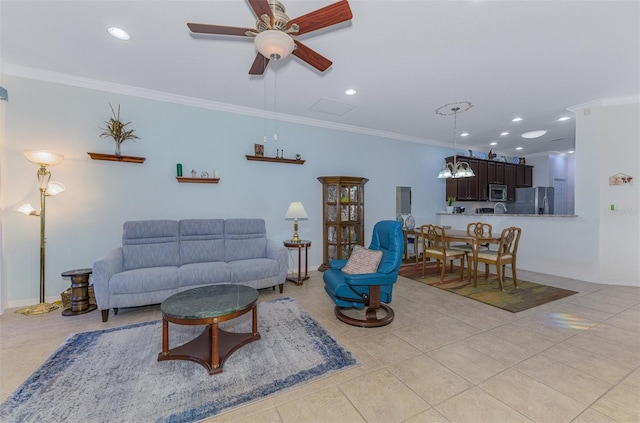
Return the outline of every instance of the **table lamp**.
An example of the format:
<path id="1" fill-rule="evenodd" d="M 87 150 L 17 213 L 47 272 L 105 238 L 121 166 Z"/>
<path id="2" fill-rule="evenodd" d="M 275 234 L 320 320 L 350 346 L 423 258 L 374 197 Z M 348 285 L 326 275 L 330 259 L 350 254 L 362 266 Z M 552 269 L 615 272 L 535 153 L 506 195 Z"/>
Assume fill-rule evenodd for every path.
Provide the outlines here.
<path id="1" fill-rule="evenodd" d="M 47 166 L 53 166 L 62 162 L 64 156 L 60 154 L 37 150 L 24 150 L 23 153 L 28 160 L 40 166 L 37 173 L 40 195 L 40 211 L 37 210 L 29 204 L 23 204 L 15 210 L 27 215 L 40 216 L 40 302 L 38 305 L 21 308 L 14 312 L 26 315 L 35 315 L 47 313 L 58 308 L 59 304 L 50 304 L 45 302 L 45 245 L 46 241 L 45 234 L 45 198 L 48 196 L 54 196 L 66 190 L 63 184 L 53 181 L 50 182 L 51 174 L 47 169 Z"/>
<path id="2" fill-rule="evenodd" d="M 291 202 L 286 213 L 285 218 L 287 220 L 294 219 L 294 233 L 292 238 L 292 242 L 296 243 L 301 242 L 298 233 L 298 219 L 307 219 L 308 217 L 306 212 L 301 202 Z"/>

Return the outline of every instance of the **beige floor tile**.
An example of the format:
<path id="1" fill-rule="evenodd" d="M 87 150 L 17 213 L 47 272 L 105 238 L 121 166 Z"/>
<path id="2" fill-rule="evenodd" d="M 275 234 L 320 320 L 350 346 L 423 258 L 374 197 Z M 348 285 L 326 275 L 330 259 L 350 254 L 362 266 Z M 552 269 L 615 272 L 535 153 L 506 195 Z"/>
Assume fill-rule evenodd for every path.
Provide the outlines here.
<path id="1" fill-rule="evenodd" d="M 572 421 L 572 423 L 620 423 L 615 420 L 600 413 L 590 408 L 585 411 Z"/>
<path id="2" fill-rule="evenodd" d="M 278 406 L 278 412 L 281 417 L 283 423 L 312 423 L 320 421 L 331 422 L 365 422 L 364 419 L 343 393 L 336 387 L 332 387 L 321 391 L 286 403 Z"/>
<path id="3" fill-rule="evenodd" d="M 540 355 L 524 361 L 513 368 L 540 382 L 588 406 L 611 388 L 612 383 L 606 381 L 587 374 L 574 368 L 544 356 Z"/>
<path id="4" fill-rule="evenodd" d="M 389 365 L 421 354 L 421 351 L 402 339 L 394 333 L 388 332 L 376 334 L 358 339 L 357 343 L 361 348 L 365 350 L 377 360 L 384 365 Z"/>
<path id="5" fill-rule="evenodd" d="M 620 422 L 637 423 L 640 419 L 640 396 L 621 387 L 615 387 L 594 404 L 592 408 L 597 411 Z"/>
<path id="6" fill-rule="evenodd" d="M 426 353 L 431 357 L 440 363 L 474 384 L 479 383 L 506 369 L 507 366 L 496 360 L 460 342 Z"/>
<path id="7" fill-rule="evenodd" d="M 283 295 L 277 290 L 260 290 L 259 302 L 282 297 L 292 297 L 360 361 L 361 365 L 325 378 L 249 404 L 206 420 L 210 422 L 285 422 L 280 410 L 289 410 L 297 422 L 301 419 L 292 411 L 309 409 L 329 398 L 329 405 L 324 413 L 319 410 L 314 414 L 318 423 L 350 423 L 344 419 L 336 420 L 332 406 L 357 409 L 357 422 L 448 422 L 465 421 L 497 423 L 527 421 L 515 396 L 522 396 L 521 401 L 531 402 L 537 411 L 530 420 L 556 423 L 562 419 L 550 420 L 544 409 L 558 410 L 560 416 L 570 415 L 573 410 L 569 399 L 577 397 L 574 390 L 582 388 L 589 393 L 593 387 L 585 385 L 594 378 L 618 385 L 607 392 L 590 407 L 577 412 L 574 423 L 605 423 L 634 418 L 634 402 L 640 394 L 640 369 L 633 355 L 640 355 L 634 347 L 640 332 L 640 288 L 598 285 L 535 272 L 519 271 L 520 278 L 578 291 L 576 295 L 518 313 L 511 313 L 402 277 L 395 284 L 393 306 L 397 317 L 391 324 L 381 328 L 365 329 L 343 324 L 334 316 L 334 305 L 325 292 L 321 272 L 313 271 L 303 285 L 285 284 Z M 117 316 L 110 314 L 108 322 L 103 323 L 99 311 L 66 318 L 55 312 L 40 316 L 28 317 L 7 311 L 0 317 L 0 398 L 6 398 L 72 333 L 104 329 L 162 318 L 159 305 L 121 309 Z M 484 372 L 495 375 L 478 385 L 487 392 L 472 385 L 485 377 Z M 554 369 L 568 380 L 555 380 L 549 369 Z M 404 345 L 396 353 L 395 344 Z M 593 327 L 586 332 L 579 327 Z"/>
<path id="8" fill-rule="evenodd" d="M 431 405 L 435 405 L 473 386 L 471 383 L 426 355 L 421 355 L 391 366 L 388 369 L 405 384 L 424 399 Z"/>
<path id="9" fill-rule="evenodd" d="M 407 342 L 424 352 L 433 350 L 438 348 L 469 337 L 479 332 L 480 330 L 459 320 L 445 316 L 428 321 L 424 324 L 407 327 L 395 331 L 396 334 Z"/>
<path id="10" fill-rule="evenodd" d="M 638 350 L 630 348 L 620 343 L 611 341 L 589 332 L 585 332 L 566 340 L 570 343 L 592 352 L 622 363 L 629 364 L 635 367 L 640 366 L 640 355 Z"/>
<path id="11" fill-rule="evenodd" d="M 435 409 L 445 417 L 449 422 L 456 423 L 495 423 L 499 422 L 520 423 L 530 423 L 531 420 L 499 400 L 478 388 L 473 388 L 454 397 L 435 407 Z"/>
<path id="12" fill-rule="evenodd" d="M 503 338 L 497 336 L 487 332 L 473 336 L 460 342 L 465 345 L 472 348 L 509 366 L 513 365 L 530 357 L 541 351 L 544 346 L 538 346 L 538 348 L 534 345 L 527 347 L 515 344 Z"/>
<path id="13" fill-rule="evenodd" d="M 403 423 L 450 423 L 450 421 L 448 420 L 437 411 L 433 408 L 423 411 L 423 412 L 404 421 Z"/>
<path id="14" fill-rule="evenodd" d="M 429 408 L 429 404 L 405 385 L 395 376 L 386 369 L 380 369 L 339 385 L 340 389 L 368 422 L 373 422 L 387 423 L 400 422 Z"/>
<path id="15" fill-rule="evenodd" d="M 542 355 L 572 367 L 592 376 L 605 380 L 611 383 L 618 383 L 633 370 L 633 366 L 615 361 L 611 359 L 584 349 L 579 346 L 566 341 L 544 351 Z"/>
<path id="16" fill-rule="evenodd" d="M 529 348 L 535 350 L 544 350 L 558 343 L 541 334 L 530 330 L 524 326 L 518 325 L 514 322 L 503 325 L 486 332 L 487 334 L 491 334 L 525 348 Z"/>
<path id="17" fill-rule="evenodd" d="M 636 370 L 622 381 L 619 385 L 621 387 L 632 392 L 637 395 L 640 395 L 640 369 L 636 369 Z"/>
<path id="18" fill-rule="evenodd" d="M 569 422 L 584 410 L 586 406 L 550 387 L 520 372 L 510 369 L 482 383 L 478 387 L 536 422 L 543 422 L 556 423 Z"/>

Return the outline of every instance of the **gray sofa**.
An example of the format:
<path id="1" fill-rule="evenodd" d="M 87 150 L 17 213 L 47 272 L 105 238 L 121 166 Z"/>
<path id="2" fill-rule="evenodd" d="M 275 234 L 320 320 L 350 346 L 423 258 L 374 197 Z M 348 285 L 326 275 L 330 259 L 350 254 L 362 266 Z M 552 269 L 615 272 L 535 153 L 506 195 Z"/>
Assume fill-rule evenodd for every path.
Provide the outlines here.
<path id="1" fill-rule="evenodd" d="M 205 285 L 227 283 L 238 283 L 259 289 L 278 286 L 281 294 L 286 277 L 288 253 L 282 244 L 266 238 L 265 222 L 261 219 L 192 219 L 188 220 L 150 220 L 125 222 L 123 226 L 122 246 L 113 250 L 93 264 L 93 284 L 97 304 L 102 313 L 102 321 L 107 322 L 111 307 L 117 315 L 118 308 L 157 304 L 177 292 Z"/>

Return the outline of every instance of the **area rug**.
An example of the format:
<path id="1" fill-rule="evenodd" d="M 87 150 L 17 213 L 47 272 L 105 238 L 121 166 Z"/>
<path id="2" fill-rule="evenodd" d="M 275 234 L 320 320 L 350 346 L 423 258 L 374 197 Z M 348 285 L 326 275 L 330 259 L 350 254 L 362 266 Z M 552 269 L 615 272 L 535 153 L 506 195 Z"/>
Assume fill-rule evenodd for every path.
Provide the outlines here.
<path id="1" fill-rule="evenodd" d="M 204 366 L 188 361 L 156 361 L 162 343 L 162 324 L 160 320 L 120 327 L 71 335 L 23 384 L 0 405 L 0 422 L 84 421 L 88 422 L 193 422 L 338 372 L 359 364 L 352 354 L 329 335 L 325 329 L 289 297 L 258 303 L 258 328 L 262 339 L 241 347 L 226 359 L 222 373 L 210 376 Z M 179 326 L 170 324 L 170 347 L 189 341 L 202 332 L 204 326 Z M 220 325 L 226 330 L 242 332 L 251 331 L 251 312 Z"/>
<path id="2" fill-rule="evenodd" d="M 469 283 L 466 277 L 461 281 L 459 277 L 459 269 L 455 265 L 452 272 L 447 267 L 444 282 L 440 285 L 440 273 L 436 271 L 435 266 L 428 266 L 424 278 L 422 278 L 422 266 L 409 265 L 401 267 L 399 274 L 413 280 L 491 305 L 495 307 L 515 313 L 563 298 L 578 293 L 573 291 L 518 279 L 518 289 L 513 288 L 513 278 L 505 278 L 504 285 L 505 292 L 500 291 L 497 276 L 492 273 L 485 281 L 483 272 L 478 271 L 477 287 L 474 288 L 473 283 Z"/>

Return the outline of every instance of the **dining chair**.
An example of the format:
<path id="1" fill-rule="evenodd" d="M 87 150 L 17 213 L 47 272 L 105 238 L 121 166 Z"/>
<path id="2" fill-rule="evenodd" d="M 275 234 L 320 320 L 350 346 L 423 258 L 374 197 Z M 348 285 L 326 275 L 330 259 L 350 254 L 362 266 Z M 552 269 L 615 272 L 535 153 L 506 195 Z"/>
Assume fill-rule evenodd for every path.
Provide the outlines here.
<path id="1" fill-rule="evenodd" d="M 497 277 L 499 285 L 501 291 L 504 291 L 504 285 L 505 265 L 510 263 L 512 270 L 512 275 L 514 286 L 517 290 L 516 264 L 517 252 L 522 229 L 518 227 L 510 227 L 502 230 L 500 239 L 497 251 L 491 250 L 487 250 L 479 251 L 477 257 L 479 263 L 485 263 L 485 279 L 487 279 L 489 274 L 489 265 L 496 266 Z M 468 265 L 471 269 L 471 264 Z"/>
<path id="2" fill-rule="evenodd" d="M 481 238 L 484 237 L 492 237 L 492 225 L 488 223 L 482 222 L 472 222 L 467 225 L 467 234 L 476 236 Z M 456 244 L 450 245 L 450 248 L 455 248 L 464 250 L 468 252 L 472 252 L 472 246 L 466 242 L 461 244 Z M 479 244 L 479 251 L 484 250 L 489 250 L 489 243 Z"/>
<path id="3" fill-rule="evenodd" d="M 420 226 L 420 235 L 422 239 L 422 276 L 424 279 L 427 258 L 434 258 L 437 262 L 437 269 L 441 271 L 440 283 L 443 283 L 444 279 L 446 264 L 447 260 L 453 263 L 453 260 L 460 259 L 460 278 L 463 278 L 464 265 L 467 252 L 459 249 L 454 249 L 448 248 L 445 236 L 445 229 L 441 226 L 428 224 Z"/>

